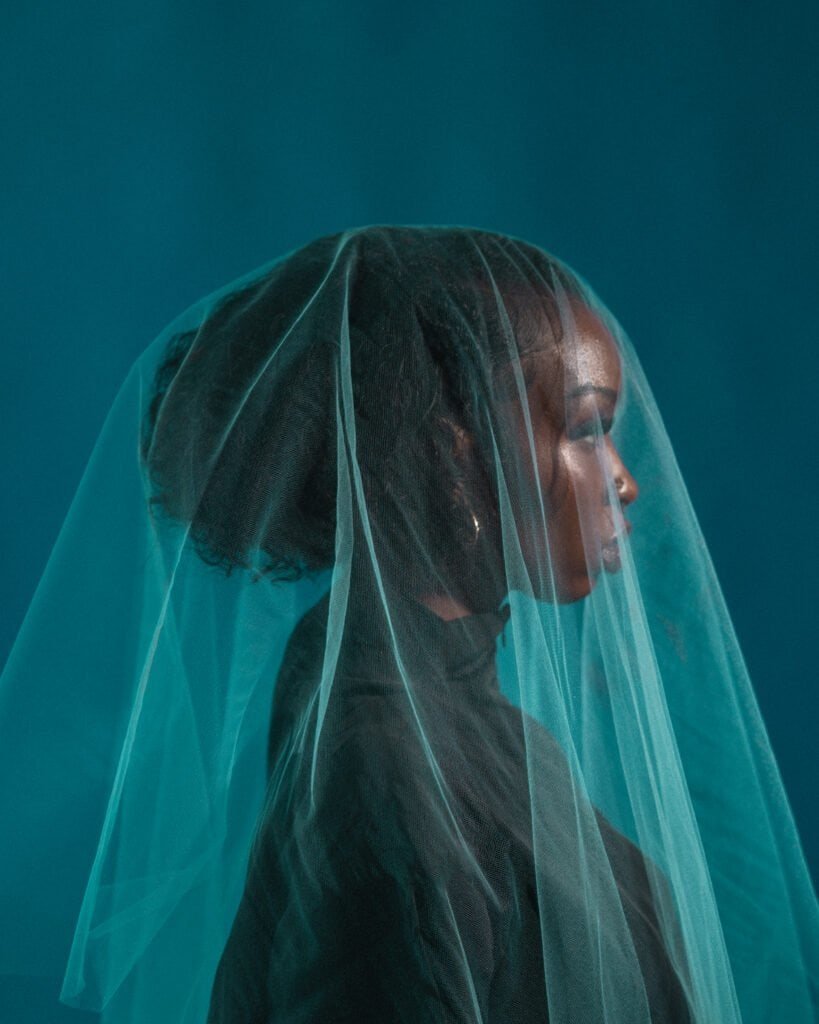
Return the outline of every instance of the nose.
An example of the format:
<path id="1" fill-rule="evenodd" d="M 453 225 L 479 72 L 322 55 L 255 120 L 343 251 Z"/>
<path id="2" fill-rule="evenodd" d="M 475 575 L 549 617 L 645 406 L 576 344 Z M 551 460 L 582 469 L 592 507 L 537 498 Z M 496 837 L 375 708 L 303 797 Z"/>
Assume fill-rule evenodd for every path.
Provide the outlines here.
<path id="1" fill-rule="evenodd" d="M 610 447 L 611 451 L 611 467 L 615 489 L 621 504 L 624 507 L 635 501 L 639 494 L 639 487 L 636 481 L 627 468 L 613 442 Z"/>

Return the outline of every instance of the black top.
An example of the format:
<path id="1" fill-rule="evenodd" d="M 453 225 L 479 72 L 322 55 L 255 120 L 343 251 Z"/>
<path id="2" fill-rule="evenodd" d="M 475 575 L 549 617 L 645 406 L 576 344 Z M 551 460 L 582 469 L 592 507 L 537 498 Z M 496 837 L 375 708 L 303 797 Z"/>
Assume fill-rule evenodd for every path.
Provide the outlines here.
<path id="1" fill-rule="evenodd" d="M 659 929 L 646 862 L 639 850 L 577 794 L 566 760 L 551 734 L 501 695 L 495 665 L 496 641 L 506 620 L 505 610 L 445 622 L 420 605 L 413 609 L 417 640 L 396 664 L 388 627 L 345 634 L 326 708 L 316 693 L 326 651 L 327 598 L 305 615 L 292 636 L 277 683 L 270 737 L 270 781 L 242 901 L 217 973 L 208 1020 L 214 1024 L 391 1024 L 399 1021 L 414 1024 L 540 1024 L 549 1020 L 549 982 L 543 968 L 543 944 L 549 945 L 548 963 L 561 963 L 560 989 L 578 993 L 573 1005 L 583 1007 L 582 906 L 597 875 L 615 876 L 619 905 L 601 909 L 604 954 L 611 964 L 622 960 L 623 984 L 644 986 L 652 1021 L 682 1024 L 692 1019 Z M 532 841 L 532 814 L 548 815 L 551 850 L 539 850 L 537 876 Z M 580 862 L 578 831 L 601 837 L 599 863 Z M 639 976 L 623 945 L 623 915 L 639 962 Z M 531 794 L 529 778 L 538 778 L 538 796 Z M 654 892 L 663 881 L 652 867 Z"/>

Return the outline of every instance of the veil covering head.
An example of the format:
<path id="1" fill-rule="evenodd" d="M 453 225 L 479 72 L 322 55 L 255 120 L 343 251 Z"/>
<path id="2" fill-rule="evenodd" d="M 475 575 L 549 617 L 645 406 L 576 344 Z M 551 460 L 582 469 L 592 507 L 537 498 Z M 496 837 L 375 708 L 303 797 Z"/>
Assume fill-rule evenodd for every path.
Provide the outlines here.
<path id="1" fill-rule="evenodd" d="M 522 241 L 473 229 L 371 227 L 320 239 L 202 301 L 171 325 L 135 363 L 113 406 L 1 681 L 3 920 L 0 957 L 7 992 L 19 986 L 18 1021 L 40 1020 L 24 993 L 51 983 L 63 1002 L 117 1023 L 221 1024 L 395 1021 L 467 1024 L 815 1021 L 818 935 L 816 904 L 785 795 L 723 599 L 658 411 L 630 341 L 590 288 L 559 260 Z"/>

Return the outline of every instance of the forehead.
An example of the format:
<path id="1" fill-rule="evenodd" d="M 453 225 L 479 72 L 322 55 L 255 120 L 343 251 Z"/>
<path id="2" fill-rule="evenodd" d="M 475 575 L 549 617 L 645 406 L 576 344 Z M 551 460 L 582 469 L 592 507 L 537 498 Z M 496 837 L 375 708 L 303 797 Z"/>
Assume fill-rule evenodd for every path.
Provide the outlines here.
<path id="1" fill-rule="evenodd" d="M 601 388 L 620 391 L 620 358 L 617 346 L 611 334 L 600 318 L 588 308 L 572 305 L 564 327 L 565 332 L 562 347 L 562 360 L 564 372 L 564 384 L 568 394 L 575 388 Z"/>
<path id="2" fill-rule="evenodd" d="M 544 401 L 555 411 L 562 409 L 570 400 L 579 402 L 584 396 L 606 396 L 616 400 L 621 385 L 621 367 L 619 350 L 610 332 L 599 316 L 586 307 L 574 303 L 563 311 L 560 343 L 553 342 L 529 353 L 524 359 L 529 400 Z"/>

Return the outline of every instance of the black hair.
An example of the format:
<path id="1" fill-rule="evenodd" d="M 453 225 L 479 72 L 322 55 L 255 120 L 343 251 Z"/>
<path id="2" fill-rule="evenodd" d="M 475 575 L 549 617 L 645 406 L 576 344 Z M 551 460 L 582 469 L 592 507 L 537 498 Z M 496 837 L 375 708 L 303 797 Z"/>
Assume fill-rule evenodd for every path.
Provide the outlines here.
<path id="1" fill-rule="evenodd" d="M 201 558 L 227 571 L 250 566 L 275 580 L 291 579 L 330 567 L 335 559 L 339 445 L 349 454 L 353 444 L 372 537 L 389 576 L 410 575 L 414 592 L 443 587 L 455 593 L 475 590 L 467 567 L 477 561 L 472 544 L 496 545 L 497 505 L 486 398 L 516 356 L 560 341 L 560 295 L 577 293 L 578 284 L 567 269 L 536 247 L 499 235 L 462 228 L 376 228 L 322 238 L 287 257 L 258 279 L 223 298 L 198 328 L 174 336 L 158 369 L 143 432 L 142 453 L 152 484 L 152 502 L 173 519 L 187 524 Z M 343 381 L 348 380 L 351 403 L 345 418 Z"/>

